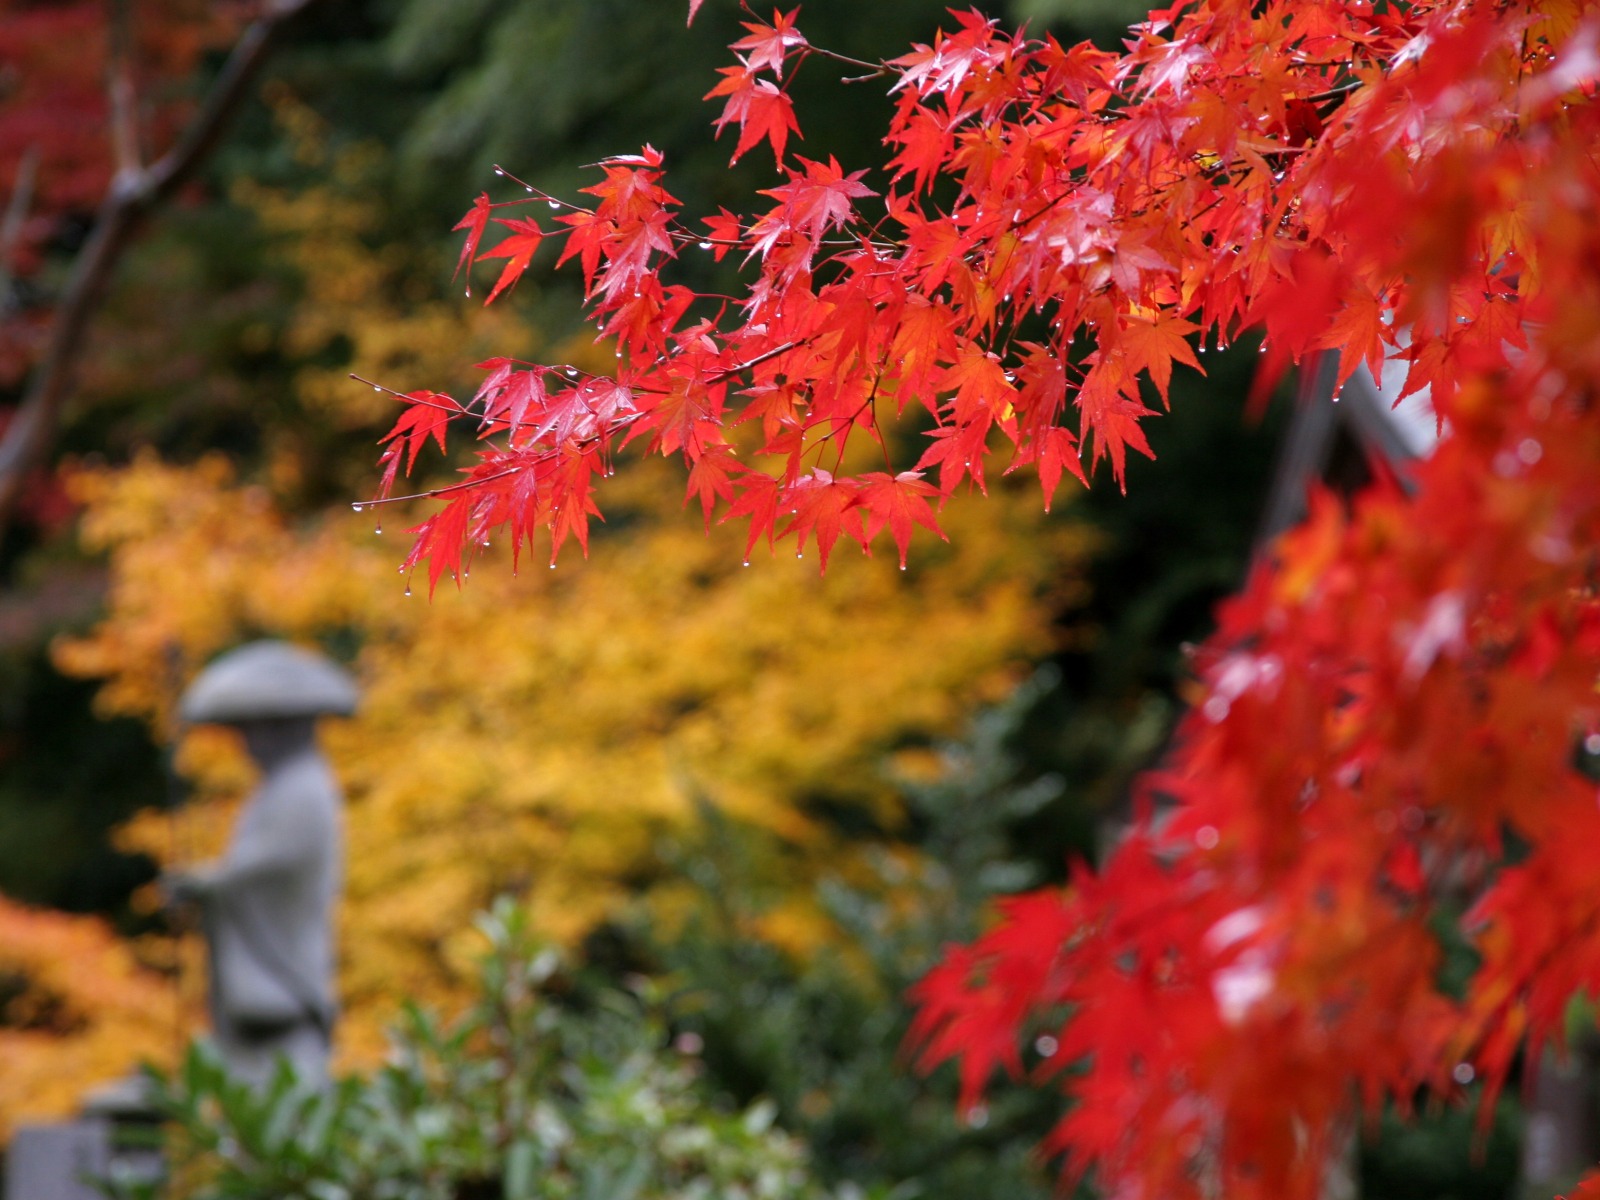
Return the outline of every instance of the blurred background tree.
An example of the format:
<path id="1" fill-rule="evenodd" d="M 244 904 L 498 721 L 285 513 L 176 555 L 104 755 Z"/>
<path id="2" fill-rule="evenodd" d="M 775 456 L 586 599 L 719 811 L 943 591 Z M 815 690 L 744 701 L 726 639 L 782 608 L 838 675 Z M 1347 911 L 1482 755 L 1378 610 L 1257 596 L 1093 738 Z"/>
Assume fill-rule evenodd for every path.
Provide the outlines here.
<path id="1" fill-rule="evenodd" d="M 1100 488 L 1045 516 L 1027 489 L 942 514 L 952 543 L 923 545 L 911 566 L 841 557 L 823 580 L 810 561 L 743 557 L 737 542 L 645 497 L 664 494 L 643 475 L 629 483 L 585 566 L 521 571 L 491 557 L 462 590 L 406 599 L 404 514 L 351 511 L 373 488 L 374 441 L 393 418 L 389 397 L 348 380 L 351 372 L 401 391 L 445 380 L 475 386 L 464 364 L 520 346 L 582 365 L 610 359 L 578 333 L 578 299 L 563 283 L 534 278 L 489 312 L 461 295 L 448 228 L 499 162 L 561 195 L 584 184 L 583 164 L 651 142 L 668 156 L 675 193 L 702 209 L 771 180 L 756 161 L 729 171 L 703 103 L 741 15 L 732 0 L 711 0 L 688 31 L 681 0 L 323 0 L 289 31 L 256 99 L 178 208 L 145 228 L 96 325 L 56 460 L 0 541 L 0 895 L 0 1036 L 56 1065 L 51 1089 L 0 1084 L 0 1122 L 67 1109 L 82 1089 L 143 1057 L 176 1060 L 167 1012 L 199 1012 L 193 948 L 175 950 L 149 885 L 158 866 L 216 845 L 249 778 L 235 746 L 202 730 L 182 735 L 173 757 L 189 797 L 176 819 L 164 761 L 177 691 L 210 656 L 246 638 L 277 634 L 314 644 L 357 669 L 367 693 L 361 715 L 326 732 L 349 798 L 351 862 L 342 936 L 346 1065 L 375 1062 L 385 1025 L 408 997 L 449 1007 L 471 992 L 472 914 L 501 892 L 518 894 L 534 925 L 616 978 L 644 970 L 670 981 L 673 1034 L 700 1048 L 712 1082 L 744 1104 L 770 1095 L 785 1126 L 810 1140 L 824 1180 L 916 1185 L 929 1195 L 1044 1194 L 1047 1177 L 1030 1155 L 1044 1120 L 1022 1095 L 963 1126 L 944 1080 L 916 1081 L 897 1058 L 905 988 L 944 941 L 970 935 L 989 895 L 1057 877 L 1162 746 L 1178 706 L 1184 651 L 1246 567 L 1280 420 L 1243 421 L 1252 349 L 1208 357 L 1209 378 L 1177 378 L 1173 414 L 1149 424 L 1160 465 L 1135 461 L 1127 497 Z M 808 37 L 865 60 L 899 52 L 946 20 L 941 0 L 887 0 L 872 9 L 823 0 L 806 8 Z M 91 214 L 70 196 L 31 227 L 27 273 L 7 281 L 6 336 L 38 328 Z M 884 97 L 871 83 L 839 87 L 819 70 L 800 82 L 809 138 L 850 168 L 871 160 Z M 1111 40 L 1144 9 L 1133 0 L 1074 6 L 1020 0 L 993 15 L 1048 23 L 1059 38 Z M 117 984 L 69 986 L 47 953 L 53 940 Z M 218 41 L 195 34 L 176 73 L 193 89 L 215 65 Z M 0 134 L 40 110 L 36 93 L 0 93 Z M 952 744 L 976 713 L 1002 702 L 1043 661 L 1055 669 Z M 23 149 L 0 155 L 0 186 L 20 187 Z M 0 379 L 0 408 L 21 394 L 16 371 Z M 169 7 L 201 31 L 209 9 Z"/>

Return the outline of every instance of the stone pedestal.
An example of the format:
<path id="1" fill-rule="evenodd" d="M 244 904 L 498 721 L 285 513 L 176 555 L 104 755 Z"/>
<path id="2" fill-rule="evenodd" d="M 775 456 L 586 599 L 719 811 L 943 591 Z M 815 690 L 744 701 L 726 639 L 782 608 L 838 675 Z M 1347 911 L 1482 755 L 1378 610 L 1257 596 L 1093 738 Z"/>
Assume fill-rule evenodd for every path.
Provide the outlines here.
<path id="1" fill-rule="evenodd" d="M 14 1131 L 6 1153 L 5 1200 L 105 1200 L 101 1193 L 87 1180 L 105 1177 L 110 1171 L 112 1138 L 109 1122 L 102 1118 L 89 1118 L 50 1124 L 19 1125 Z"/>
<path id="2" fill-rule="evenodd" d="M 79 1118 L 67 1121 L 18 1125 L 5 1152 L 4 1200 L 106 1200 L 92 1181 L 107 1178 L 129 1184 L 156 1182 L 165 1174 L 160 1147 L 160 1116 L 150 1104 L 143 1077 L 129 1077 L 99 1089 L 86 1098 Z"/>

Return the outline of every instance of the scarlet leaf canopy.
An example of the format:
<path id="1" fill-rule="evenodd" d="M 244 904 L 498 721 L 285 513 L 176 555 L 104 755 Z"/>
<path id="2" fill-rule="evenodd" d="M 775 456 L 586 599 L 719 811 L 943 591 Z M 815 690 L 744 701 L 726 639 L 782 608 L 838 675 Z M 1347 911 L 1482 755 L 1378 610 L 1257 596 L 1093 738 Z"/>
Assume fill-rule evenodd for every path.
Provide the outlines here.
<path id="1" fill-rule="evenodd" d="M 952 955 L 918 990 L 923 1061 L 959 1060 L 970 1103 L 997 1069 L 1056 1083 L 1072 1100 L 1051 1145 L 1116 1196 L 1312 1197 L 1357 1112 L 1428 1087 L 1448 1096 L 1473 1072 L 1498 1089 L 1520 1045 L 1552 1036 L 1573 992 L 1600 994 L 1600 805 L 1573 763 L 1575 741 L 1600 746 L 1600 612 L 1594 593 L 1600 526 L 1600 130 L 1600 11 L 1580 0 L 1392 4 L 1200 0 L 1151 13 L 1118 54 L 1008 32 L 975 14 L 879 69 L 895 102 L 880 177 L 790 153 L 786 79 L 813 48 L 787 13 L 749 26 L 717 88 L 740 155 L 765 141 L 787 179 L 754 213 L 711 218 L 712 240 L 681 219 L 655 152 L 606 161 L 593 206 L 569 210 L 542 231 L 582 265 L 596 330 L 619 346 L 615 376 L 601 380 L 557 366 L 510 368 L 492 395 L 532 373 L 543 385 L 515 421 L 491 397 L 462 407 L 484 445 L 412 551 L 436 579 L 504 523 L 516 542 L 548 528 L 554 552 L 595 511 L 590 484 L 629 441 L 684 457 L 706 516 L 749 520 L 750 540 L 815 537 L 824 562 L 840 541 L 906 540 L 942 500 L 992 467 L 1036 466 L 1045 495 L 1107 462 L 1118 484 L 1176 364 L 1198 367 L 1197 349 L 1260 337 L 1262 395 L 1290 364 L 1331 352 L 1341 383 L 1361 365 L 1405 374 L 1405 392 L 1427 391 L 1445 437 L 1407 492 L 1380 486 L 1347 510 L 1329 498 L 1261 564 L 1198 659 L 1197 701 L 1164 768 L 1139 787 L 1140 821 L 1099 872 L 1010 903 L 992 934 Z M 1464 998 L 1441 993 L 1436 923 L 1461 904 L 1480 965 Z M 730 302 L 674 282 L 677 259 L 698 249 L 742 258 L 744 285 Z M 898 419 L 927 431 L 917 460 L 896 463 Z M 847 444 L 876 443 L 885 469 L 851 475 Z M 1043 1029 L 1056 1048 L 1041 1062 L 1021 1050 Z"/>

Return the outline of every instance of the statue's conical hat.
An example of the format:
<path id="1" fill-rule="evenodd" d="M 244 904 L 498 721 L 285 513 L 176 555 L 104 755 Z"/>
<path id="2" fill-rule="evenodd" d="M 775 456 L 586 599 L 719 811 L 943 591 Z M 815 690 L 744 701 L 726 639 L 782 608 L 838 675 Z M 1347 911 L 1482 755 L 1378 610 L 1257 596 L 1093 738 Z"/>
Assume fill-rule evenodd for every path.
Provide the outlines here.
<path id="1" fill-rule="evenodd" d="M 252 642 L 219 656 L 196 677 L 179 701 L 180 718 L 193 723 L 229 723 L 258 719 L 311 717 L 325 714 L 348 715 L 354 712 L 359 698 L 354 681 L 348 673 L 324 657 L 285 642 L 268 640 Z"/>

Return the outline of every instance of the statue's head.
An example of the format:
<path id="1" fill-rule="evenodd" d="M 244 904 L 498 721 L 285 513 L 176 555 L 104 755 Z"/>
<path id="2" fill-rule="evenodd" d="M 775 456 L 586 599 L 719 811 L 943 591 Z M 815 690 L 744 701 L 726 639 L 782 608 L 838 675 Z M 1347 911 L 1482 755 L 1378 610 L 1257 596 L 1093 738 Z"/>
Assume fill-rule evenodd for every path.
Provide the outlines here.
<path id="1" fill-rule="evenodd" d="M 253 758 L 264 766 L 313 743 L 315 718 L 324 715 L 351 715 L 357 706 L 358 694 L 351 675 L 323 656 L 282 641 L 267 640 L 250 643 L 219 656 L 196 677 L 180 700 L 179 716 L 190 723 L 225 724 L 239 729 Z"/>
<path id="2" fill-rule="evenodd" d="M 242 721 L 285 718 L 311 718 L 322 715 L 352 715 L 359 697 L 353 680 L 347 672 L 320 654 L 277 640 L 261 640 L 244 645 L 216 657 L 194 680 L 180 699 L 179 716 L 190 723 L 237 724 Z"/>

